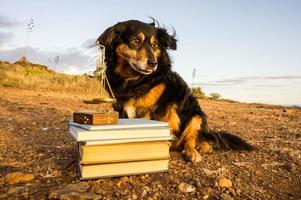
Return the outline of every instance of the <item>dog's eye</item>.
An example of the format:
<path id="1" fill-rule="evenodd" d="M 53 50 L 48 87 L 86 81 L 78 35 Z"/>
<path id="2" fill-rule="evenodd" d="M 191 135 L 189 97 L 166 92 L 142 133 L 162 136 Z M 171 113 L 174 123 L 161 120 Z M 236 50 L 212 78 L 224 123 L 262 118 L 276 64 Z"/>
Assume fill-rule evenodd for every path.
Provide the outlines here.
<path id="1" fill-rule="evenodd" d="M 141 42 L 140 38 L 136 37 L 133 37 L 131 40 L 132 43 L 136 45 L 140 45 L 141 43 Z"/>

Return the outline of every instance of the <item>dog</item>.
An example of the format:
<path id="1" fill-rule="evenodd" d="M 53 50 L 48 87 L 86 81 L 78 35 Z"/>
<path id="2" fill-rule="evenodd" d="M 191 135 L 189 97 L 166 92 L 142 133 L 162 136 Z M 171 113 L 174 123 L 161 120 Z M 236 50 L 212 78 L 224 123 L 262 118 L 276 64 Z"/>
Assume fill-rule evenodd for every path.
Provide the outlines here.
<path id="1" fill-rule="evenodd" d="M 174 146 L 183 150 L 184 156 L 188 161 L 197 162 L 201 160 L 201 156 L 198 150 L 198 145 L 206 141 L 214 143 L 216 147 L 227 149 L 250 150 L 253 148 L 248 143 L 233 134 L 225 133 L 216 133 L 208 131 L 207 124 L 207 118 L 200 106 L 197 99 L 183 79 L 175 72 L 171 70 L 171 60 L 167 51 L 177 49 L 177 41 L 174 34 L 169 34 L 165 28 L 159 26 L 156 20 L 150 23 L 146 23 L 136 20 L 130 20 L 128 21 L 120 22 L 106 29 L 97 39 L 97 43 L 105 47 L 105 59 L 107 67 L 106 74 L 111 86 L 117 101 L 114 107 L 120 114 L 122 118 L 143 118 L 168 122 L 172 134 L 176 139 Z"/>

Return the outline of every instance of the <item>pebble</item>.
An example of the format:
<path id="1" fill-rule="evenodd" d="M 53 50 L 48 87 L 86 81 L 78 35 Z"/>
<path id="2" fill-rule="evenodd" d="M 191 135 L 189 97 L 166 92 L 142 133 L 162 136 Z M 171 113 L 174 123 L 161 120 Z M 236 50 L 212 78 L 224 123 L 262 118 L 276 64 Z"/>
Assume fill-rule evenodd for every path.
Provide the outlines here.
<path id="1" fill-rule="evenodd" d="M 147 191 L 145 190 L 144 189 L 141 195 L 142 199 L 143 198 L 147 195 Z"/>
<path id="2" fill-rule="evenodd" d="M 218 186 L 221 187 L 229 188 L 232 187 L 232 181 L 229 179 L 222 177 L 224 178 L 220 178 L 218 182 Z"/>
<path id="3" fill-rule="evenodd" d="M 94 193 L 88 192 L 87 191 L 89 188 L 89 186 L 87 182 L 78 182 L 80 183 L 70 184 L 67 185 L 61 189 L 50 192 L 49 199 L 96 199 L 94 200 L 100 199 L 103 197 Z"/>
<path id="4" fill-rule="evenodd" d="M 126 176 L 121 178 L 120 179 L 117 183 L 116 185 L 119 187 L 120 187 L 125 184 L 129 181 L 129 178 Z"/>
<path id="5" fill-rule="evenodd" d="M 222 194 L 221 197 L 222 200 L 234 200 L 234 198 L 227 194 Z"/>
<path id="6" fill-rule="evenodd" d="M 14 188 L 9 188 L 8 192 L 7 190 L 7 195 L 11 195 L 26 194 L 28 192 L 28 188 L 24 187 L 12 187 Z"/>
<path id="7" fill-rule="evenodd" d="M 137 199 L 137 195 L 136 194 L 132 194 L 132 199 L 135 200 Z"/>
<path id="8" fill-rule="evenodd" d="M 35 178 L 33 174 L 25 174 L 21 172 L 15 172 L 11 173 L 8 173 L 5 178 L 5 182 L 7 182 L 9 184 L 22 183 L 31 181 Z"/>
<path id="9" fill-rule="evenodd" d="M 187 193 L 192 193 L 196 191 L 196 190 L 195 186 L 182 182 L 183 183 L 181 183 L 178 185 L 178 189 L 182 192 Z"/>

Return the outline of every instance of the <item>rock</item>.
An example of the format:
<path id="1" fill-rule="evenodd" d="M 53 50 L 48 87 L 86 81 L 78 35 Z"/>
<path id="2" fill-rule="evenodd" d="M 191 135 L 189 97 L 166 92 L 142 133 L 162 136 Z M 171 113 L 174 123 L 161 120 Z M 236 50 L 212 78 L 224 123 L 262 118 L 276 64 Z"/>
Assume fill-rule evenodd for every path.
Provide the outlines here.
<path id="1" fill-rule="evenodd" d="M 142 198 L 146 197 L 147 193 L 146 189 L 145 191 L 144 189 L 141 195 Z"/>
<path id="2" fill-rule="evenodd" d="M 204 153 L 208 153 L 213 151 L 212 145 L 209 144 L 209 143 L 202 141 L 204 142 L 200 142 L 200 145 L 199 143 L 198 148 L 199 152 Z"/>
<path id="3" fill-rule="evenodd" d="M 132 199 L 135 200 L 137 199 L 137 195 L 136 194 L 132 194 Z"/>
<path id="4" fill-rule="evenodd" d="M 14 188 L 9 188 L 8 192 L 7 190 L 7 195 L 14 195 L 27 194 L 28 192 L 28 188 L 24 187 L 12 187 Z"/>
<path id="5" fill-rule="evenodd" d="M 5 182 L 7 182 L 9 184 L 22 183 L 31 181 L 35 178 L 33 174 L 25 174 L 21 172 L 15 172 L 11 173 L 8 173 L 5 178 Z"/>
<path id="6" fill-rule="evenodd" d="M 220 178 L 218 182 L 218 186 L 221 187 L 229 188 L 232 187 L 232 181 L 230 179 L 224 178 Z"/>
<path id="7" fill-rule="evenodd" d="M 203 199 L 205 200 L 209 198 L 209 195 L 207 194 L 203 196 Z"/>
<path id="8" fill-rule="evenodd" d="M 222 194 L 221 197 L 222 200 L 234 200 L 234 198 L 227 194 Z"/>
<path id="9" fill-rule="evenodd" d="M 53 199 L 69 200 L 97 200 L 102 199 L 102 196 L 101 195 L 97 195 L 93 193 L 89 192 L 85 193 L 72 192 L 70 193 L 63 194 L 58 197 L 57 197 Z M 50 199 L 52 198 L 50 197 L 49 197 Z"/>
<path id="10" fill-rule="evenodd" d="M 102 197 L 101 195 L 97 195 L 93 193 L 87 191 L 89 188 L 89 186 L 87 182 L 79 182 L 81 183 L 69 184 L 64 187 L 64 188 L 50 192 L 49 199 L 60 199 L 69 200 L 78 199 L 82 200 L 87 199 L 101 199 Z"/>
<path id="11" fill-rule="evenodd" d="M 125 184 L 129 181 L 129 178 L 125 176 L 125 177 L 120 178 L 120 179 L 117 183 L 116 185 L 119 187 L 120 187 Z"/>
<path id="12" fill-rule="evenodd" d="M 187 193 L 192 193 L 196 191 L 196 190 L 195 186 L 182 182 L 183 183 L 181 183 L 178 185 L 178 189 L 182 192 Z"/>

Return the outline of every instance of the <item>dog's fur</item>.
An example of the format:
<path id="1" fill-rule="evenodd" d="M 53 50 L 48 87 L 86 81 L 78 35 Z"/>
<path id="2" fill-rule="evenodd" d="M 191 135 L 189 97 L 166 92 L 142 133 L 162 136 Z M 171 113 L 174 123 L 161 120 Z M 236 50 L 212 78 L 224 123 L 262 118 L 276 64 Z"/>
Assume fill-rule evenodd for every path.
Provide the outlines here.
<path id="1" fill-rule="evenodd" d="M 172 133 L 177 139 L 176 146 L 184 149 L 185 158 L 190 161 L 199 161 L 201 157 L 199 153 L 196 149 L 198 142 L 203 139 L 212 140 L 220 147 L 235 149 L 251 149 L 251 146 L 236 136 L 226 133 L 209 133 L 207 130 L 207 123 L 206 116 L 200 106 L 196 98 L 182 78 L 175 72 L 171 71 L 171 61 L 169 56 L 167 50 L 176 50 L 177 46 L 177 41 L 174 35 L 170 35 L 165 28 L 157 26 L 155 22 L 151 23 L 145 23 L 135 20 L 121 22 L 107 29 L 97 40 L 98 43 L 106 47 L 106 52 L 107 76 L 117 100 L 115 107 L 122 117 L 154 119 L 168 122 Z"/>

